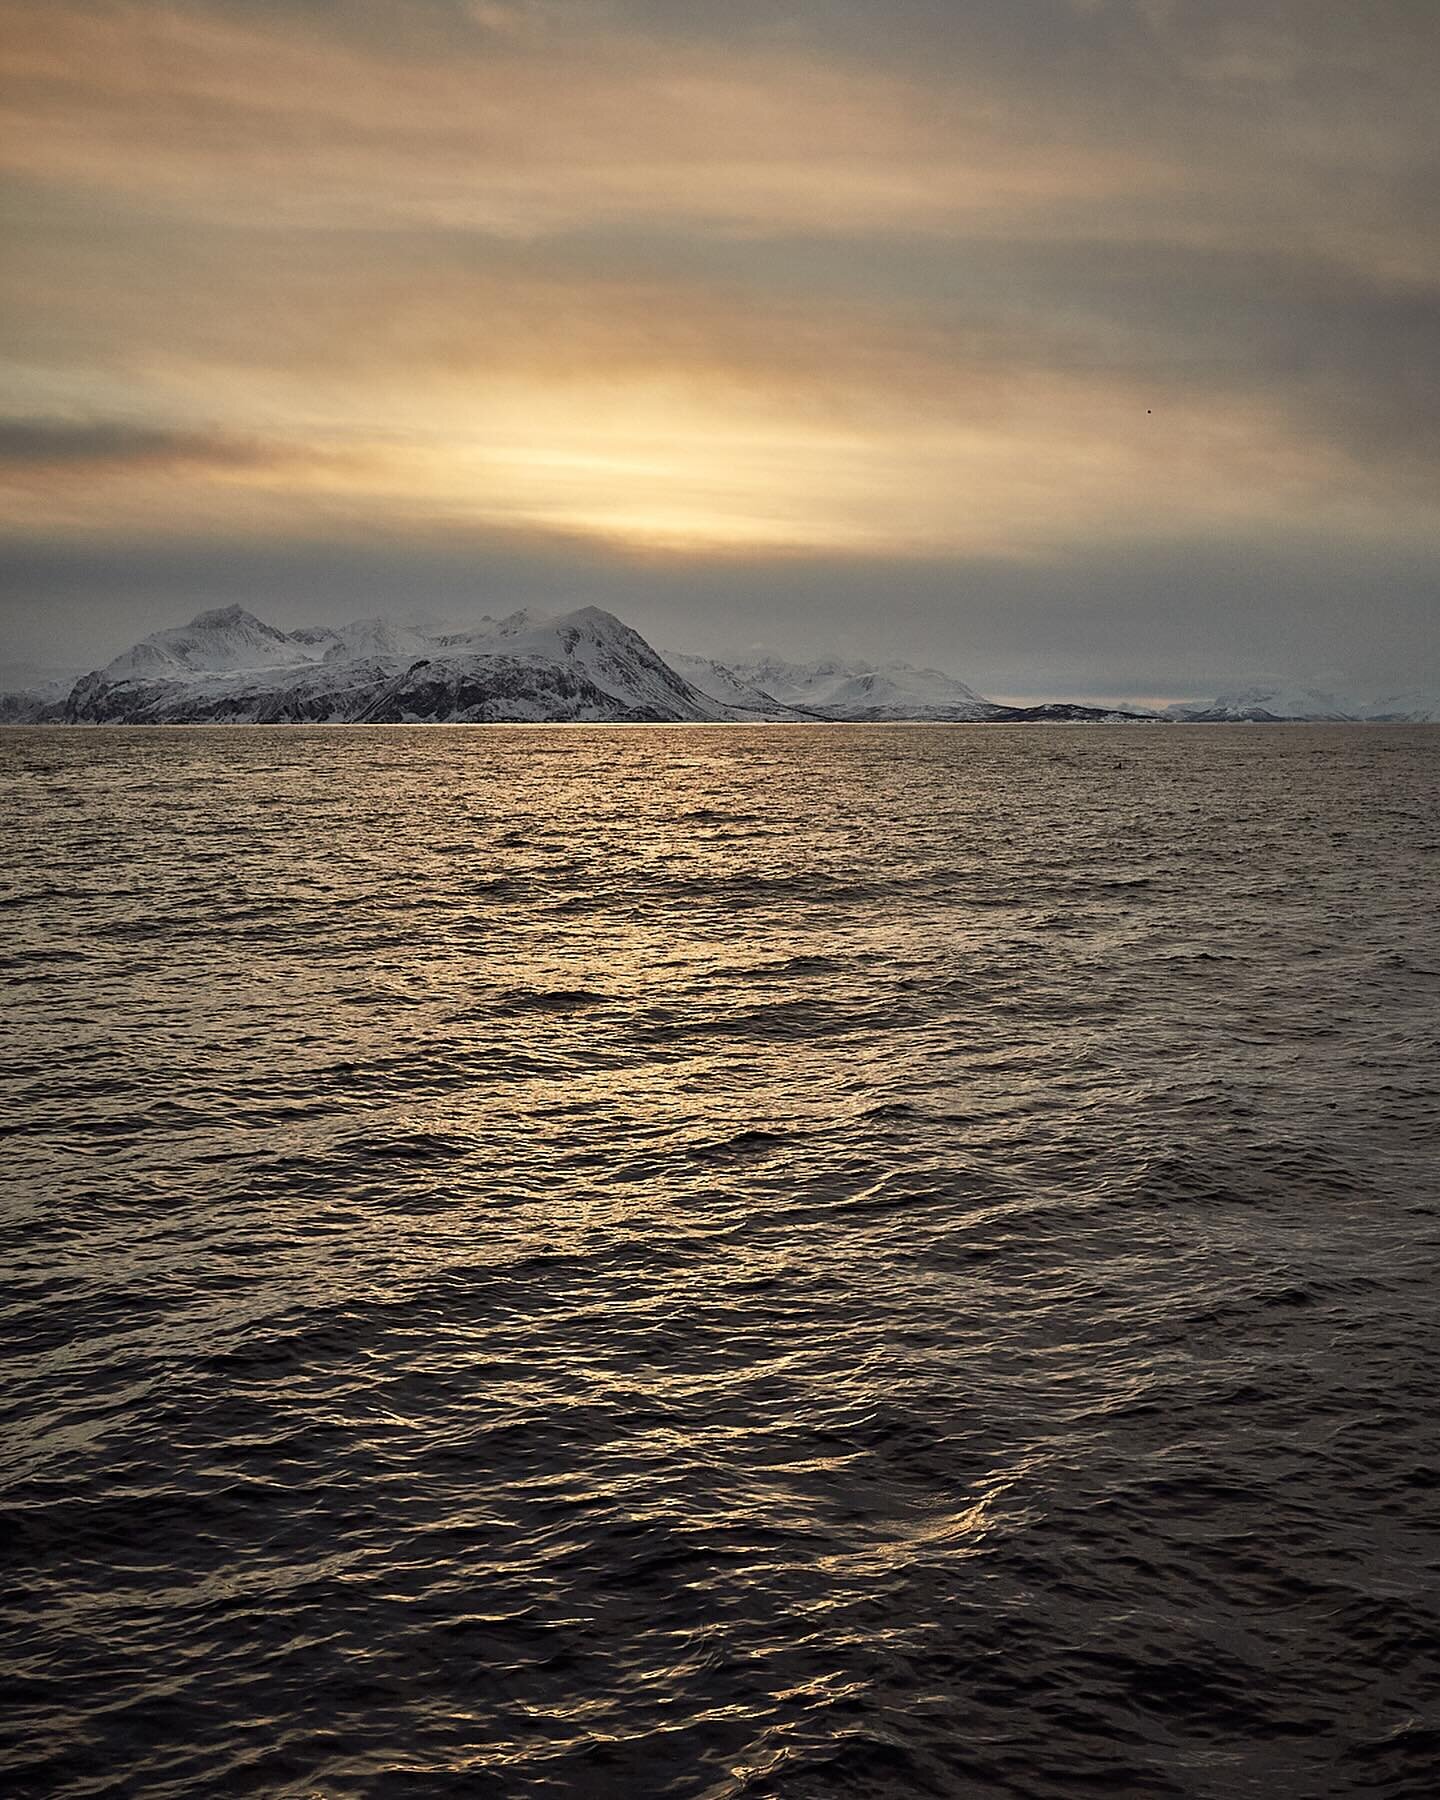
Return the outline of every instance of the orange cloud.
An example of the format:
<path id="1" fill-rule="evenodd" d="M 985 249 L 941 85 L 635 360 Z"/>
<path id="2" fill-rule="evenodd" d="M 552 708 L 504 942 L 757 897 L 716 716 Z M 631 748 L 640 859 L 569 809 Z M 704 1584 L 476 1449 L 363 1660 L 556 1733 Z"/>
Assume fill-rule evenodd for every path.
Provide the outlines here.
<path id="1" fill-rule="evenodd" d="M 171 516 L 177 534 L 224 522 L 285 530 L 322 515 L 523 526 L 651 547 L 762 547 L 1025 556 L 1084 539 L 1345 514 L 1361 529 L 1409 530 L 1426 505 L 1384 456 L 1367 465 L 1346 437 L 1354 387 L 1367 385 L 1375 436 L 1410 448 L 1398 365 L 1373 367 L 1366 299 L 1335 301 L 1357 264 L 1425 290 L 1429 240 L 1356 201 L 1313 209 L 1314 124 L 1287 126 L 1271 168 L 1183 131 L 1163 142 L 995 83 L 984 68 L 875 68 L 785 42 L 663 39 L 617 28 L 613 8 L 476 0 L 467 33 L 381 29 L 387 8 L 288 13 L 63 0 L 0 0 L 8 106 L 0 162 L 25 191 L 25 254 L 0 277 L 11 326 L 8 389 L 27 415 L 131 420 L 139 434 L 127 455 L 33 458 L 9 470 L 8 520 L 100 527 Z M 1272 248 L 1288 229 L 1308 261 L 1295 301 L 1321 318 L 1320 367 L 1272 373 L 1292 352 L 1251 287 L 1277 279 Z M 1196 63 L 1203 85 L 1252 88 L 1289 79 L 1276 39 L 1235 29 Z M 1216 282 L 1213 320 L 1185 291 L 1212 261 L 1244 252 L 1253 261 Z M 1155 259 L 1106 283 L 1104 265 L 1139 244 Z M 985 258 L 995 245 L 1056 249 L 1049 263 Z M 1345 138 L 1355 167 L 1385 171 L 1379 146 Z M 1372 315 L 1423 336 L 1385 294 Z M 1145 15 L 1157 40 L 1177 28 L 1163 6 Z"/>
<path id="2" fill-rule="evenodd" d="M 1173 190 L 1182 172 L 1102 147 L 1071 146 L 1058 158 L 1044 130 L 998 131 L 994 103 L 979 91 L 941 105 L 911 81 L 788 52 L 663 45 L 622 35 L 576 42 L 508 33 L 490 44 L 389 46 L 383 53 L 324 37 L 298 20 L 256 26 L 184 7 L 10 3 L 0 71 L 10 92 L 0 162 L 12 175 L 90 184 L 157 205 L 241 220 L 319 224 L 410 219 L 520 236 L 616 221 L 683 219 L 713 228 L 752 231 L 950 230 L 958 220 L 1002 217 L 1010 230 L 1017 212 L 1087 204 L 1118 192 Z"/>

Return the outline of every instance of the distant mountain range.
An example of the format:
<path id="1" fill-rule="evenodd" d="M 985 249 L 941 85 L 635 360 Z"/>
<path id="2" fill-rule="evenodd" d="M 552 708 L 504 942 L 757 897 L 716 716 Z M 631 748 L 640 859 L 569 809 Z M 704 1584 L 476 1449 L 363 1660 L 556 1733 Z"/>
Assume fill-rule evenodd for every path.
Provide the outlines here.
<path id="1" fill-rule="evenodd" d="M 1440 694 L 1402 694 L 1363 706 L 1309 690 L 1262 685 L 1203 704 L 1121 710 L 1066 702 L 1023 708 L 991 702 L 951 675 L 902 663 L 746 661 L 728 664 L 686 654 L 661 654 L 616 616 L 592 606 L 554 615 L 521 612 L 461 629 L 373 619 L 284 632 L 236 605 L 149 636 L 64 692 L 51 686 L 0 695 L 0 722 L 154 724 L 227 723 L 934 721 L 1015 722 L 1058 720 L 1105 722 L 1348 720 L 1440 722 Z"/>
<path id="2" fill-rule="evenodd" d="M 1412 690 L 1365 700 L 1345 698 L 1329 692 L 1287 684 L 1259 684 L 1206 702 L 1181 703 L 1165 709 L 1165 716 L 1185 722 L 1304 722 L 1440 723 L 1440 690 Z"/>

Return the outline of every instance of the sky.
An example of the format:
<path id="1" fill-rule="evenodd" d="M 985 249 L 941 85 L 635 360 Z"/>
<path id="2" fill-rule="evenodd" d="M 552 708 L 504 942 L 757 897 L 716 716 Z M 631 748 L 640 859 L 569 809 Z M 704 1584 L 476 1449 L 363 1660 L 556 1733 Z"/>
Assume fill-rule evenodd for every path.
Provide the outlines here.
<path id="1" fill-rule="evenodd" d="M 994 695 L 1163 698 L 1204 694 L 1265 674 L 1378 693 L 1440 683 L 1440 13 L 1430 0 L 199 0 L 0 0 L 3 382 L 0 386 L 0 665 L 92 667 L 151 630 L 236 600 L 282 627 L 385 613 L 463 618 L 528 606 L 607 605 L 663 647 L 723 655 L 836 653 L 937 663 Z"/>

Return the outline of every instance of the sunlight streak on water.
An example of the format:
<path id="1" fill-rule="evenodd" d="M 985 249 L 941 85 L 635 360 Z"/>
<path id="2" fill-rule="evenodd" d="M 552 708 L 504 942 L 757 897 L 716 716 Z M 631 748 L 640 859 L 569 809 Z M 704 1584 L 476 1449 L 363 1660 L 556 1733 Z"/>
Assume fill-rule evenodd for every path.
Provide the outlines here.
<path id="1" fill-rule="evenodd" d="M 6 1141 L 5 1645 L 16 1719 L 0 1765 L 16 1794 L 661 1795 L 717 1800 L 926 1795 L 1420 1795 L 1438 1757 L 1433 1419 L 1440 1404 L 1434 1119 L 1440 1092 L 1440 734 L 1416 729 L 542 728 L 0 732 L 9 821 L 0 915 L 0 1082 Z"/>

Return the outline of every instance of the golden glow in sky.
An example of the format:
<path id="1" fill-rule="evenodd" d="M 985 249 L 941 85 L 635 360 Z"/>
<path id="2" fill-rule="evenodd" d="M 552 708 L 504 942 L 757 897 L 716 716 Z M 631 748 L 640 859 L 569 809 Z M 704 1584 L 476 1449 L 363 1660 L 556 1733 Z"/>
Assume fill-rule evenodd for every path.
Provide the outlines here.
<path id="1" fill-rule="evenodd" d="M 1433 379 L 1440 243 L 1423 166 L 1438 70 L 1435 39 L 1404 0 L 1357 8 L 1240 0 L 986 0 L 945 10 L 918 0 L 714 8 L 633 0 L 105 0 L 0 0 L 8 257 L 0 281 L 7 413 L 0 421 L 0 530 L 28 545 L 342 538 L 391 530 L 434 540 L 559 541 L 658 558 L 848 557 L 1049 565 L 1171 542 L 1263 541 L 1280 554 L 1334 540 L 1439 557 Z"/>

